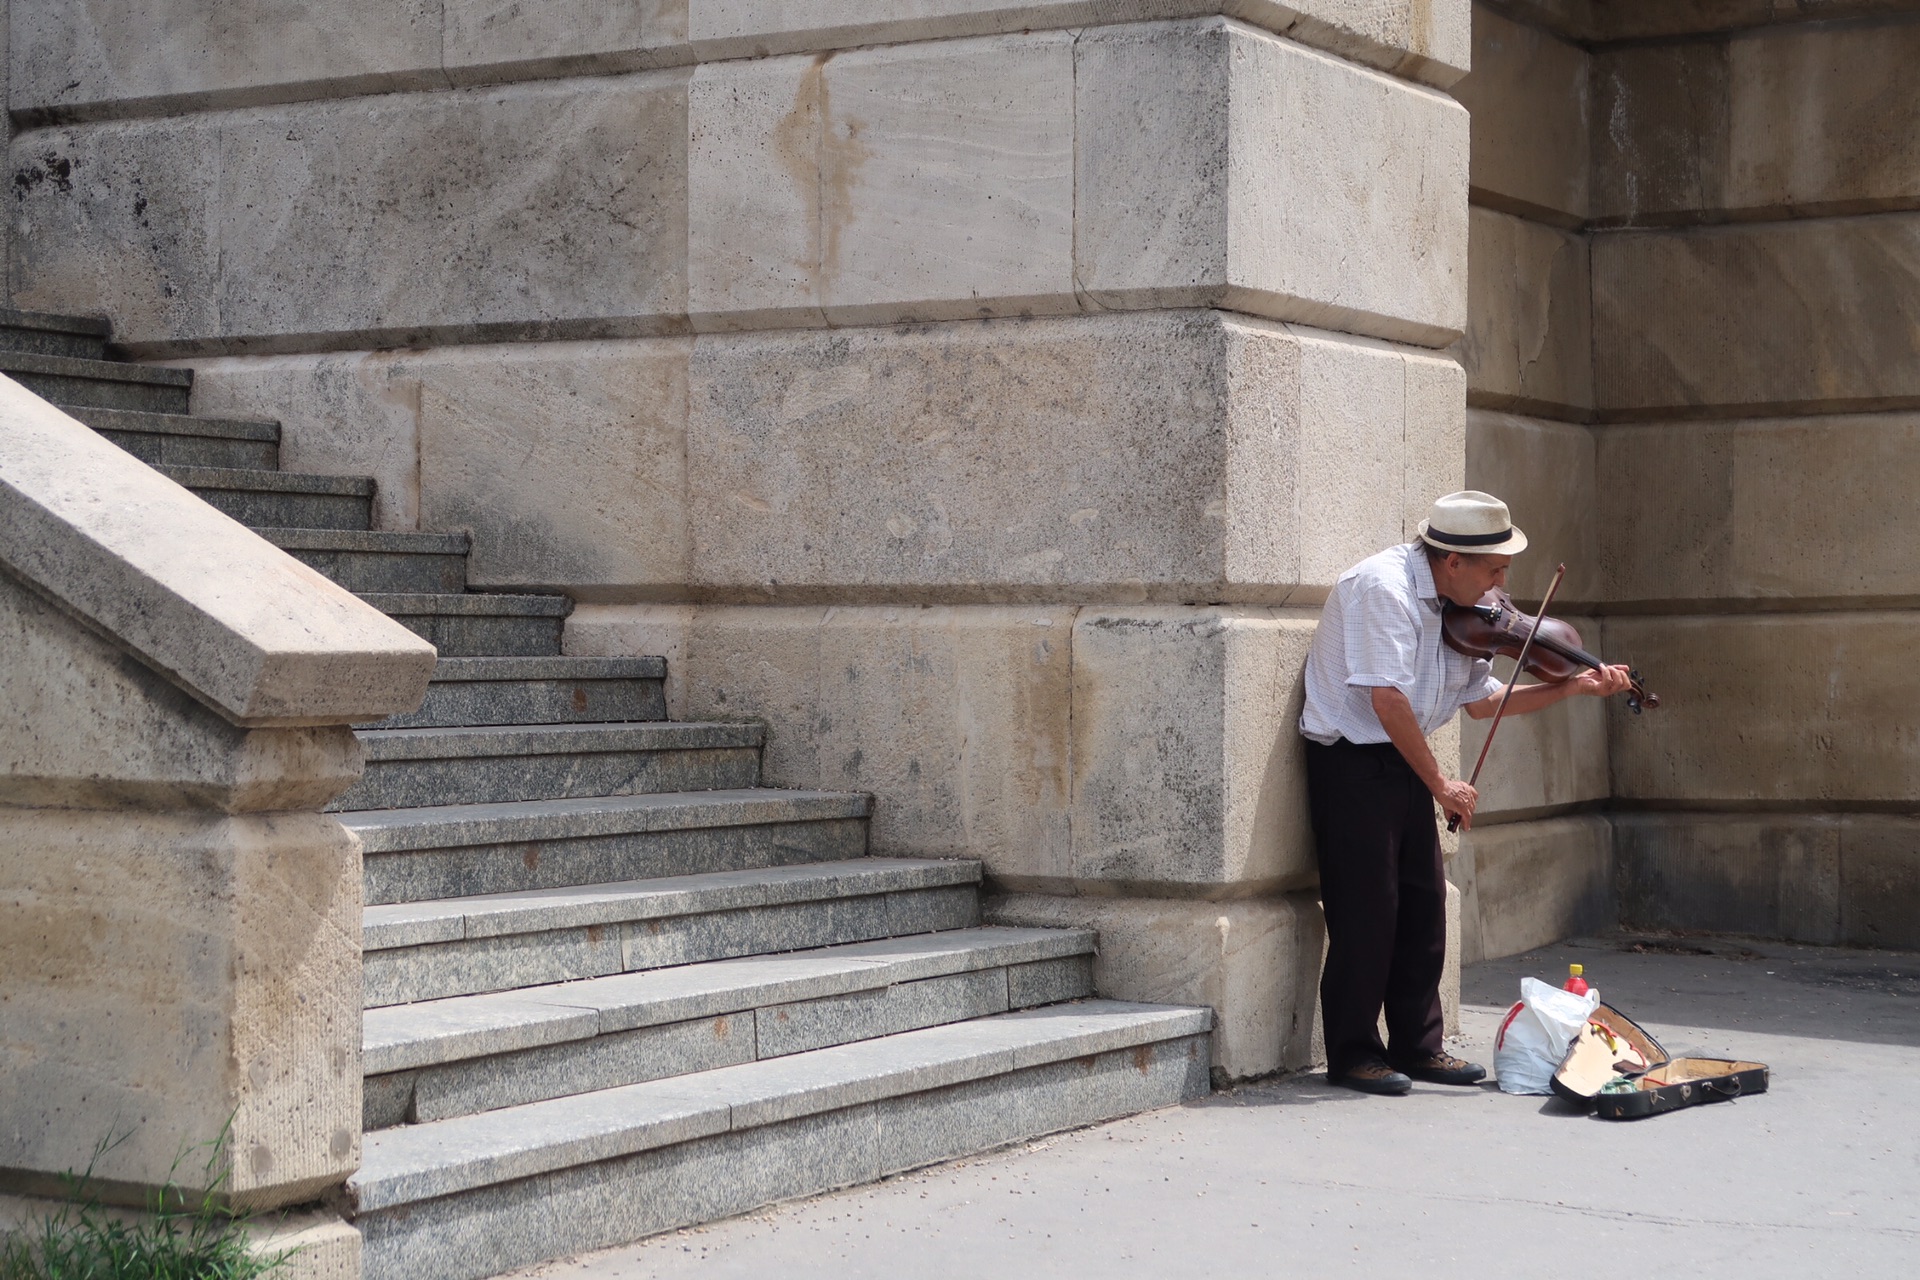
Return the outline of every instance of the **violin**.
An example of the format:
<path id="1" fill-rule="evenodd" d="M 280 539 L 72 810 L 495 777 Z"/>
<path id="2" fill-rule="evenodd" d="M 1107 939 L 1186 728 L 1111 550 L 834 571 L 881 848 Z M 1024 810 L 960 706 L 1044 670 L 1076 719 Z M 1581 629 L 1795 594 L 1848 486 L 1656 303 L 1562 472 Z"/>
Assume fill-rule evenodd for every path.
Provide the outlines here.
<path id="1" fill-rule="evenodd" d="M 1546 683 L 1561 683 L 1588 669 L 1598 670 L 1604 665 L 1600 659 L 1583 648 L 1577 630 L 1560 619 L 1548 618 L 1543 622 L 1519 609 L 1505 591 L 1495 587 L 1474 606 L 1464 607 L 1442 601 L 1442 636 L 1449 647 L 1465 656 L 1490 660 L 1496 656 L 1519 659 L 1525 651 L 1525 672 Z M 1643 708 L 1658 709 L 1661 699 L 1645 689 L 1638 670 L 1630 670 L 1627 704 L 1637 716 Z"/>

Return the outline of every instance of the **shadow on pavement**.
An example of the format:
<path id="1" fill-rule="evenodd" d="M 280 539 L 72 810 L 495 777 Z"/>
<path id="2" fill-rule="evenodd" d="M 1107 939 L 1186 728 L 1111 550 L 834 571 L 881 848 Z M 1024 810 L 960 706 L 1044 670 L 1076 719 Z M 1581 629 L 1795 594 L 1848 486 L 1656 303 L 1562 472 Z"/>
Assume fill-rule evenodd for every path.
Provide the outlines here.
<path id="1" fill-rule="evenodd" d="M 1519 979 L 1529 975 L 1557 983 L 1564 980 L 1569 962 L 1584 964 L 1587 978 L 1606 1000 L 1641 1022 L 1816 1039 L 1920 1047 L 1920 955 L 1908 952 L 1847 950 L 1747 939 L 1624 936 L 1573 940 L 1520 955 L 1467 966 L 1463 972 L 1462 1005 L 1502 1009 L 1517 999 Z"/>

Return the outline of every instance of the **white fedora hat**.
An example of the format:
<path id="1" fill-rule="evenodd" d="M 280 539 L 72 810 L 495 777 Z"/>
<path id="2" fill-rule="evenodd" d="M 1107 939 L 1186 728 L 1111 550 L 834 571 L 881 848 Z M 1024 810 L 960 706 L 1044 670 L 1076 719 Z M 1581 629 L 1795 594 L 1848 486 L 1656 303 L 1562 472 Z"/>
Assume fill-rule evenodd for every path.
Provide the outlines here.
<path id="1" fill-rule="evenodd" d="M 1468 554 L 1517 554 L 1527 547 L 1527 537 L 1512 524 L 1508 506 L 1491 495 L 1478 491 L 1463 491 L 1443 496 L 1434 502 L 1428 518 L 1418 524 L 1418 533 L 1425 543 L 1440 550 Z"/>

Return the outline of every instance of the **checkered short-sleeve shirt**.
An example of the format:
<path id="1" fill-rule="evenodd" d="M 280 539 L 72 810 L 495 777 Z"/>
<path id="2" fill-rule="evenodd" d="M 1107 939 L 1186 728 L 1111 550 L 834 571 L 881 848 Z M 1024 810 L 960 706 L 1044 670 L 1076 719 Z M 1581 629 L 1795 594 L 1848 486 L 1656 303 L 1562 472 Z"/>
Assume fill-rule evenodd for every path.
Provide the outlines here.
<path id="1" fill-rule="evenodd" d="M 1406 694 L 1423 733 L 1430 734 L 1455 716 L 1461 706 L 1502 691 L 1486 660 L 1468 658 L 1447 647 L 1442 634 L 1439 597 L 1427 558 L 1420 544 L 1402 544 L 1376 554 L 1343 574 L 1332 589 L 1309 652 L 1305 675 L 1305 705 L 1299 727 L 1305 737 L 1328 745 L 1343 737 L 1356 744 L 1383 743 L 1389 739 L 1371 705 L 1371 689 L 1391 686 Z"/>

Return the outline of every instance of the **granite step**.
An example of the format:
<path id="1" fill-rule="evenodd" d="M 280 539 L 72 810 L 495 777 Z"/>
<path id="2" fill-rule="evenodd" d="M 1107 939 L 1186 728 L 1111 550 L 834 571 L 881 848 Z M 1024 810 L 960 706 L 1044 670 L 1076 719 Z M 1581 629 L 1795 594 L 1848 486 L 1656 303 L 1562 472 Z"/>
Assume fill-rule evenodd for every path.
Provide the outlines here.
<path id="1" fill-rule="evenodd" d="M 700 964 L 368 1010 L 363 1023 L 365 1130 L 424 1122 L 748 1062 L 1089 996 L 1095 936 L 1091 931 L 1003 928 L 979 928 Z"/>
<path id="2" fill-rule="evenodd" d="M 466 534 L 383 532 L 350 529 L 256 527 L 261 536 L 350 591 L 359 593 L 418 594 L 453 594 L 465 592 L 469 540 Z"/>
<path id="3" fill-rule="evenodd" d="M 863 794 L 745 789 L 472 804 L 350 812 L 339 819 L 359 835 L 365 854 L 365 899 L 371 906 L 534 889 L 556 889 L 716 871 L 739 871 L 809 862 L 837 862 L 866 855 L 866 821 L 872 812 L 872 798 Z"/>
<path id="4" fill-rule="evenodd" d="M 380 721 L 380 728 L 551 724 L 665 720 L 666 712 L 664 689 L 666 662 L 660 657 L 618 658 L 566 657 L 531 658 L 471 657 L 442 659 L 420 710 Z"/>
<path id="5" fill-rule="evenodd" d="M 871 799 L 864 794 L 740 789 L 348 812 L 340 819 L 363 840 L 365 901 L 372 905 L 851 859 L 865 855 Z"/>
<path id="6" fill-rule="evenodd" d="M 363 975 L 367 1008 L 540 985 L 619 973 L 977 926 L 980 865 L 972 861 L 863 858 L 851 860 L 366 907 L 363 912 Z"/>
<path id="7" fill-rule="evenodd" d="M 84 406 L 177 414 L 187 414 L 193 375 L 191 369 L 149 366 L 71 356 L 0 350 L 0 371 L 29 390 L 59 406 Z"/>
<path id="8" fill-rule="evenodd" d="M 513 594 L 359 593 L 362 598 L 434 645 L 442 657 L 524 657 L 559 656 L 564 622 L 574 606 L 568 596 Z"/>
<path id="9" fill-rule="evenodd" d="M 759 752 L 765 729 L 757 724 L 640 722 L 636 723 L 374 729 L 358 730 L 366 762 L 361 779 L 329 807 L 336 810 L 389 809 L 630 795 L 640 793 L 750 788 L 758 785 Z"/>
<path id="10" fill-rule="evenodd" d="M 106 343 L 111 331 L 110 322 L 103 318 L 55 315 L 0 307 L 0 351 L 60 356 L 96 360 L 104 359 Z"/>
<path id="11" fill-rule="evenodd" d="M 291 528 L 365 531 L 370 528 L 375 482 L 372 478 L 291 473 L 270 470 L 161 466 L 154 469 L 185 487 L 217 509 L 252 528 Z"/>
<path id="12" fill-rule="evenodd" d="M 150 465 L 237 469 L 278 470 L 280 429 L 276 422 L 204 417 L 61 404 L 62 410 Z"/>
<path id="13" fill-rule="evenodd" d="M 1208 1089 L 1210 1011 L 1088 1000 L 994 1016 L 703 1072 L 368 1134 L 348 1191 L 363 1238 L 366 1280 L 466 1280 L 744 1212 L 772 1202 L 859 1183 L 1033 1137 L 1202 1097 Z"/>

